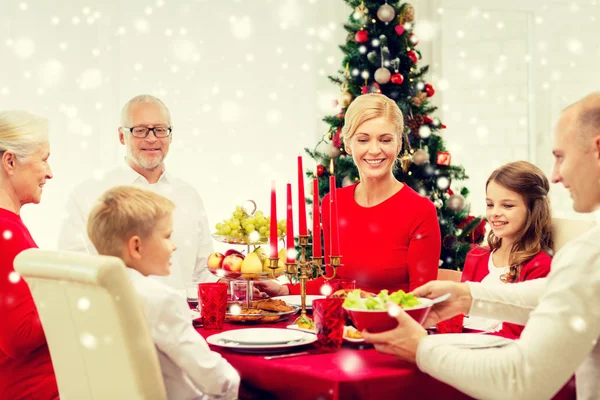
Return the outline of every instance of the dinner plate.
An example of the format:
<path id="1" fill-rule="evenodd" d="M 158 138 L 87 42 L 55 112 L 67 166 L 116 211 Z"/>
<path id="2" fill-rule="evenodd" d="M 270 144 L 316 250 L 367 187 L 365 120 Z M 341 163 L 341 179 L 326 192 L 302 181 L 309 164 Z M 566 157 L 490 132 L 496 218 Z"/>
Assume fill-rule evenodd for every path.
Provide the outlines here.
<path id="1" fill-rule="evenodd" d="M 303 334 L 300 339 L 284 343 L 270 344 L 245 344 L 237 342 L 233 342 L 221 337 L 229 332 L 223 332 L 212 335 L 206 338 L 206 340 L 209 344 L 234 351 L 244 353 L 254 353 L 252 354 L 261 353 L 277 353 L 285 351 L 289 349 L 306 345 L 313 343 L 317 340 L 316 335 L 312 334 Z M 271 328 L 274 330 L 286 331 L 284 329 Z"/>
<path id="2" fill-rule="evenodd" d="M 289 305 L 292 305 L 301 307 L 301 295 L 287 295 L 285 296 L 274 297 L 273 299 L 283 300 L 285 302 Z M 326 297 L 321 295 L 306 295 L 306 309 L 312 309 L 312 301 L 318 299 L 322 299 Z"/>
<path id="3" fill-rule="evenodd" d="M 223 332 L 220 339 L 232 342 L 237 342 L 241 344 L 249 344 L 262 345 L 287 343 L 293 341 L 301 340 L 304 336 L 304 332 L 285 330 L 287 329 L 267 328 L 248 328 Z"/>
<path id="4" fill-rule="evenodd" d="M 451 333 L 449 334 L 437 334 L 429 336 L 427 340 L 433 340 L 437 344 L 446 344 L 461 348 L 477 349 L 497 347 L 501 347 L 513 343 L 513 341 L 504 337 L 474 333 Z"/>

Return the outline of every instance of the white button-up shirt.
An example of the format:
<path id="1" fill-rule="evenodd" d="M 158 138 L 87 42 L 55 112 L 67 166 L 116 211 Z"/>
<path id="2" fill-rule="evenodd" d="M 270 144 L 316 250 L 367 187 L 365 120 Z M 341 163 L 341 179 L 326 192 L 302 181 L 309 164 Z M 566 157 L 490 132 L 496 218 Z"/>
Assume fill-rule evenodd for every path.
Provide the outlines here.
<path id="1" fill-rule="evenodd" d="M 211 350 L 204 339 L 193 327 L 189 308 L 184 298 L 175 290 L 153 279 L 144 276 L 135 269 L 127 268 L 133 287 L 140 298 L 152 338 L 156 346 L 167 395 L 169 400 L 182 400 L 218 398 L 223 399 L 237 399 L 240 381 L 239 374 L 221 355 Z"/>
<path id="2" fill-rule="evenodd" d="M 219 279 L 211 274 L 206 267 L 207 257 L 214 251 L 204 204 L 197 190 L 189 184 L 164 172 L 155 184 L 151 184 L 125 162 L 121 166 L 109 172 L 101 179 L 91 179 L 76 186 L 67 203 L 67 215 L 60 232 L 58 246 L 59 250 L 93 253 L 97 253 L 87 234 L 87 221 L 89 213 L 101 195 L 107 190 L 116 186 L 132 185 L 153 191 L 168 198 L 175 203 L 176 207 L 173 214 L 173 240 L 177 248 L 172 257 L 172 273 L 168 276 L 155 278 L 178 290 L 185 291 L 185 284 L 191 282 L 215 282 Z"/>

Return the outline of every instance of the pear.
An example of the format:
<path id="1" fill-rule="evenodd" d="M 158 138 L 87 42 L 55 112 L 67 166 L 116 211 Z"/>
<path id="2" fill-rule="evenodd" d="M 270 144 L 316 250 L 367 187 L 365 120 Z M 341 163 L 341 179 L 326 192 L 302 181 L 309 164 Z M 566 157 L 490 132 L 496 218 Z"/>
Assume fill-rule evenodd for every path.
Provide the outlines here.
<path id="1" fill-rule="evenodd" d="M 241 266 L 241 272 L 244 279 L 255 279 L 259 278 L 262 272 L 262 263 L 259 256 L 256 252 L 250 252 L 244 259 Z"/>
<path id="2" fill-rule="evenodd" d="M 269 268 L 270 264 L 270 258 L 266 257 L 263 263 L 263 271 L 266 272 L 272 272 L 276 275 L 281 275 L 285 273 L 286 265 L 285 266 L 286 260 L 286 248 L 281 248 L 278 254 L 278 267 L 274 270 L 273 270 Z"/>
<path id="3" fill-rule="evenodd" d="M 258 247 L 252 252 L 254 252 L 258 255 L 261 262 L 264 266 L 264 263 L 268 261 L 268 257 L 263 248 L 262 247 Z"/>

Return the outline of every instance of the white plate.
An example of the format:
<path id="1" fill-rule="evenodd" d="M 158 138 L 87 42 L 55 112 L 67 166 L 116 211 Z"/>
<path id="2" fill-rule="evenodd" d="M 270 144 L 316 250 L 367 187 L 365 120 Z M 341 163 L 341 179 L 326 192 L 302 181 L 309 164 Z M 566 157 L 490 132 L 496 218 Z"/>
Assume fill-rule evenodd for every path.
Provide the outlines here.
<path id="1" fill-rule="evenodd" d="M 237 342 L 241 344 L 265 345 L 274 344 L 284 344 L 289 342 L 301 340 L 304 336 L 304 333 L 291 331 L 283 329 L 271 328 L 248 328 L 223 332 L 220 337 L 220 340 L 225 340 L 231 342 Z"/>
<path id="2" fill-rule="evenodd" d="M 501 347 L 513 343 L 512 340 L 498 336 L 475 333 L 457 333 L 455 334 L 437 334 L 429 336 L 436 344 L 445 344 L 463 348 L 476 349 L 497 347 Z"/>
<path id="3" fill-rule="evenodd" d="M 238 342 L 231 342 L 222 338 L 222 335 L 229 333 L 232 331 L 214 334 L 205 339 L 209 344 L 239 352 L 246 353 L 275 353 L 285 351 L 291 348 L 302 346 L 313 343 L 317 340 L 316 335 L 312 334 L 302 334 L 301 339 L 285 343 L 262 345 L 242 344 Z M 287 331 L 284 329 L 271 328 L 274 330 L 278 330 Z"/>
<path id="4" fill-rule="evenodd" d="M 273 299 L 283 300 L 285 302 L 289 305 L 293 305 L 301 307 L 301 295 L 288 295 L 284 296 L 274 297 Z M 318 299 L 322 299 L 326 297 L 321 295 L 306 295 L 306 309 L 312 309 L 312 301 Z"/>
<path id="5" fill-rule="evenodd" d="M 294 324 L 286 326 L 287 329 L 289 329 L 303 332 L 315 334 L 315 330 L 305 329 L 307 328 L 302 328 L 295 324 Z M 363 338 L 357 339 L 359 338 L 353 338 L 347 337 L 344 335 L 343 339 L 348 342 L 355 343 L 362 343 L 365 341 Z M 350 327 L 348 326 L 344 326 L 344 331 L 346 332 Z"/>

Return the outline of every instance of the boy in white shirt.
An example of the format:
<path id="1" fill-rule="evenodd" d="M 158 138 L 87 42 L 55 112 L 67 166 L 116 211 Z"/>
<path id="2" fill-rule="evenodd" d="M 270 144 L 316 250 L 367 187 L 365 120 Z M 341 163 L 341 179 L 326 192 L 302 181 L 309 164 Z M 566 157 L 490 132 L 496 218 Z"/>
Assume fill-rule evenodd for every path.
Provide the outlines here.
<path id="1" fill-rule="evenodd" d="M 139 296 L 158 354 L 168 398 L 174 400 L 213 398 L 233 399 L 237 398 L 241 378 L 236 370 L 217 353 L 211 351 L 203 338 L 193 328 L 188 306 L 185 300 L 177 291 L 158 281 L 147 277 L 151 275 L 166 276 L 171 272 L 171 256 L 176 247 L 171 239 L 172 229 L 172 215 L 175 205 L 169 199 L 150 191 L 131 186 L 118 186 L 107 191 L 100 197 L 99 202 L 92 210 L 88 218 L 87 229 L 90 239 L 100 254 L 120 257 L 127 267 L 132 284 Z"/>

